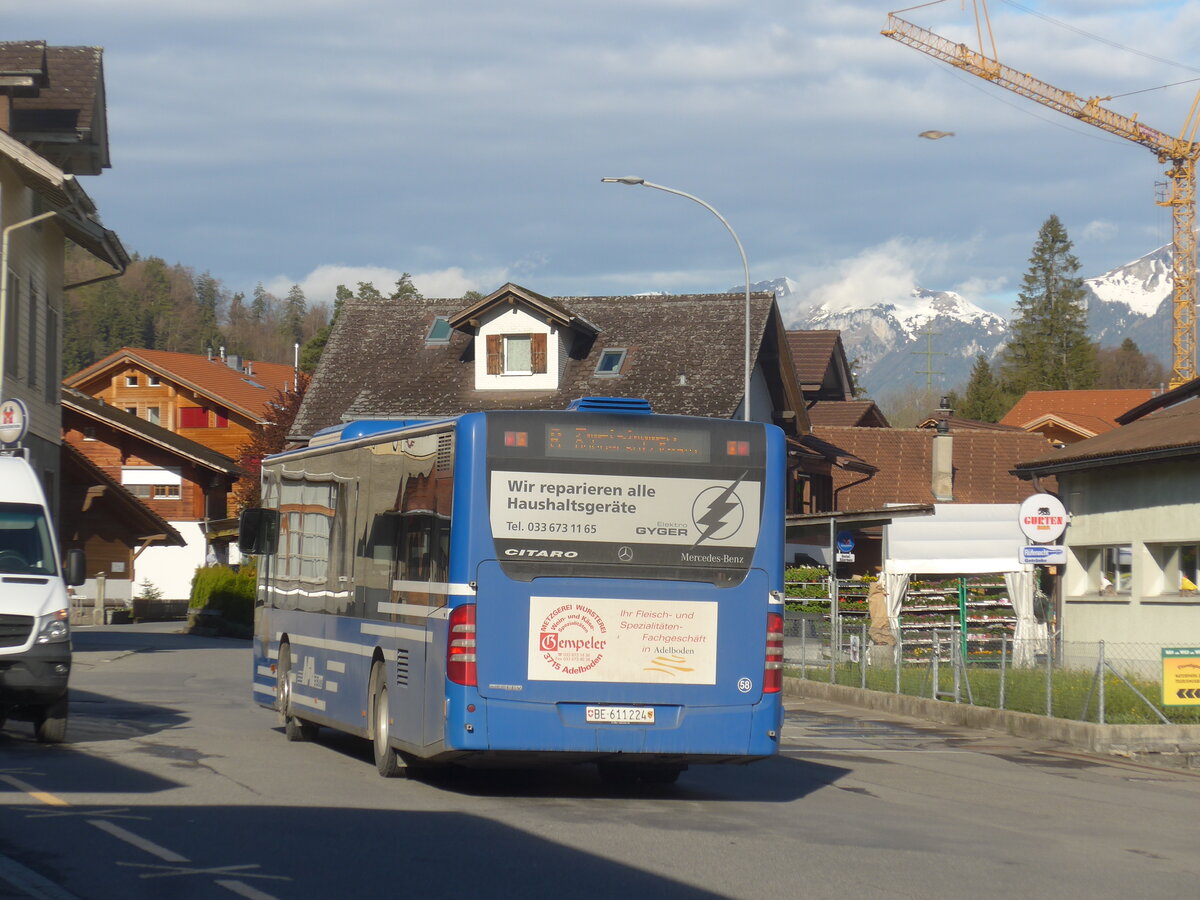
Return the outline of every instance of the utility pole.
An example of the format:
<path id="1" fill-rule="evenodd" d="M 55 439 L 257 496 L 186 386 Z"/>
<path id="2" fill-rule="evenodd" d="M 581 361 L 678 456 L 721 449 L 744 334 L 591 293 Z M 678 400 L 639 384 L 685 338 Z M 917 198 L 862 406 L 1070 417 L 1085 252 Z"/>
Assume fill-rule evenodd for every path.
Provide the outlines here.
<path id="1" fill-rule="evenodd" d="M 927 392 L 932 392 L 932 376 L 944 374 L 943 372 L 932 370 L 932 357 L 936 355 L 948 355 L 944 352 L 936 351 L 932 351 L 932 338 L 936 336 L 941 336 L 941 333 L 925 331 L 920 336 L 926 338 L 926 349 L 922 351 L 911 351 L 916 355 L 926 356 L 925 370 L 918 370 L 916 374 L 925 374 L 927 382 Z"/>

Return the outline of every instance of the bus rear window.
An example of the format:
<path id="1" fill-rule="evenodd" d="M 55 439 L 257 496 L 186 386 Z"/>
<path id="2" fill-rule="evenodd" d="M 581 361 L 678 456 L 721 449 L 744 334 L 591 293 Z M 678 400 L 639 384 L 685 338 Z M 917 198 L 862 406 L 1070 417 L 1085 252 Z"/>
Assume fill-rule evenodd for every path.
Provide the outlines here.
<path id="1" fill-rule="evenodd" d="M 681 417 L 591 416 L 574 412 L 551 418 L 500 412 L 489 417 L 489 518 L 498 561 L 510 576 L 523 580 L 547 575 L 691 580 L 726 585 L 740 583 L 750 565 L 759 534 L 765 466 L 765 431 L 760 425 L 731 422 L 699 422 Z"/>

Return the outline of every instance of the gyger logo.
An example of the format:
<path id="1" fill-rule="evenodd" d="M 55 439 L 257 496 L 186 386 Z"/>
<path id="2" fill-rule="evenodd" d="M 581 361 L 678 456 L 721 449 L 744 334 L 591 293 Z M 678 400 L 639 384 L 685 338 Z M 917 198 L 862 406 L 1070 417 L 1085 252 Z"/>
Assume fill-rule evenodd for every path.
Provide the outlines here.
<path id="1" fill-rule="evenodd" d="M 585 604 L 568 602 L 557 607 L 545 617 L 538 630 L 538 651 L 545 663 L 557 672 L 566 675 L 577 675 L 589 672 L 602 661 L 608 641 L 606 624 L 601 616 L 593 609 Z"/>
<path id="2" fill-rule="evenodd" d="M 745 512 L 742 502 L 736 493 L 736 489 L 744 477 L 744 474 L 727 487 L 713 486 L 702 490 L 692 503 L 692 519 L 700 534 L 694 545 L 698 545 L 706 540 L 715 541 L 725 540 L 737 534 L 741 528 L 745 517 Z"/>

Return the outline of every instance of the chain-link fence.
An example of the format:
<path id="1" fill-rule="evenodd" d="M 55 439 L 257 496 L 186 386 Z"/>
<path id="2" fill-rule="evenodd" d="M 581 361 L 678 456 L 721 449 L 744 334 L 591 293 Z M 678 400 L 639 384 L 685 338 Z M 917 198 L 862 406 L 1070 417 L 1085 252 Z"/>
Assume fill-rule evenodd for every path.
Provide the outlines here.
<path id="1" fill-rule="evenodd" d="M 1006 634 L 974 634 L 956 627 L 904 630 L 894 644 L 872 643 L 866 621 L 818 614 L 788 611 L 785 620 L 785 672 L 792 677 L 1069 719 L 1110 724 L 1200 724 L 1200 689 L 1179 688 L 1170 680 L 1164 697 L 1164 671 L 1200 670 L 1200 659 L 1164 659 L 1164 647 L 1156 644 L 1062 641 L 1058 635 L 1018 643 Z M 1194 676 L 1187 672 L 1178 682 L 1188 684 Z"/>

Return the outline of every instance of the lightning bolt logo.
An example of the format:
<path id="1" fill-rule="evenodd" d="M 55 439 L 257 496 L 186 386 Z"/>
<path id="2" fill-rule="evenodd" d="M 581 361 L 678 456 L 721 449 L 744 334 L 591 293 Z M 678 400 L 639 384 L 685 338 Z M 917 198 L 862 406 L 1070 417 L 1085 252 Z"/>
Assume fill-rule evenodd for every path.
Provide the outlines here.
<path id="1" fill-rule="evenodd" d="M 696 546 L 708 539 L 720 540 L 721 536 L 716 533 L 729 525 L 734 533 L 741 525 L 740 517 L 743 513 L 741 501 L 735 494 L 736 489 L 748 473 L 743 473 L 726 488 L 711 487 L 706 489 L 698 495 L 693 504 L 693 521 L 701 533 L 692 547 Z M 700 516 L 695 515 L 703 506 L 704 511 Z"/>

